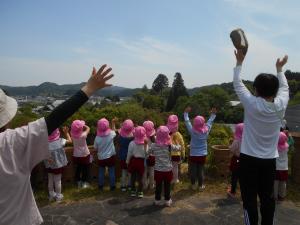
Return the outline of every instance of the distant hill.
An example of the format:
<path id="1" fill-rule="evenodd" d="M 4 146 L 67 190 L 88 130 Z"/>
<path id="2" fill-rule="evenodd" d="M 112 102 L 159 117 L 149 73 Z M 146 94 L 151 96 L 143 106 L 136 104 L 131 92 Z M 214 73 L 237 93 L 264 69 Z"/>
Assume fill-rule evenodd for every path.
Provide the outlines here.
<path id="1" fill-rule="evenodd" d="M 71 84 L 59 85 L 55 83 L 47 82 L 45 82 L 37 86 L 16 87 L 0 85 L 0 88 L 5 90 L 10 94 L 8 95 L 17 96 L 54 96 L 71 95 L 73 94 L 81 88 L 84 84 L 85 83 L 75 84 Z M 133 89 L 116 86 L 111 86 L 113 87 L 108 87 L 101 90 L 96 93 L 97 95 L 106 96 L 111 96 L 115 95 L 127 97 L 128 96 L 132 96 L 138 89 Z"/>
<path id="2" fill-rule="evenodd" d="M 66 95 L 68 96 L 73 94 L 81 88 L 85 83 L 75 84 L 69 84 L 59 85 L 55 83 L 45 82 L 37 86 L 16 87 L 0 85 L 0 88 L 6 90 L 9 95 L 16 96 L 54 96 L 52 97 Z M 121 87 L 117 86 L 111 86 L 113 87 L 108 87 L 101 90 L 96 93 L 96 95 L 105 96 L 112 96 L 116 95 L 124 97 L 128 97 L 133 95 L 142 88 L 133 88 L 135 89 Z M 229 95 L 235 96 L 232 82 L 227 83 L 217 84 L 188 89 L 189 96 L 192 95 L 199 91 L 216 87 L 220 87 L 227 91 Z M 253 82 L 249 81 L 243 81 L 248 87 L 252 87 Z"/>

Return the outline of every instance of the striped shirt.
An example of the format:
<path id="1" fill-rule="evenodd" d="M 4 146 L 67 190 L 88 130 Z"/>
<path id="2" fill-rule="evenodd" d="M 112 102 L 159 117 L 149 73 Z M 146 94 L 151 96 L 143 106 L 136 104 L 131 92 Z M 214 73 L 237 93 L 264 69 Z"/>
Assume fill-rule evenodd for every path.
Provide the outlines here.
<path id="1" fill-rule="evenodd" d="M 154 155 L 155 157 L 155 161 L 154 170 L 158 171 L 167 172 L 172 170 L 171 153 L 171 151 L 179 151 L 181 150 L 181 146 L 179 145 L 171 145 L 161 146 L 154 143 L 153 143 L 150 148 L 149 153 Z"/>

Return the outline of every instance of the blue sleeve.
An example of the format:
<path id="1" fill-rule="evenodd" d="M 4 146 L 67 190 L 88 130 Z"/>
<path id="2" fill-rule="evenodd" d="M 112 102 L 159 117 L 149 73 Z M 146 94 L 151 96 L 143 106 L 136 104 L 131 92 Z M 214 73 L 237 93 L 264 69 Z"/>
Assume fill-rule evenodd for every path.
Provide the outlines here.
<path id="1" fill-rule="evenodd" d="M 211 114 L 209 119 L 206 124 L 207 125 L 209 130 L 208 133 L 209 133 L 212 127 L 213 121 L 215 120 L 216 116 L 216 114 Z"/>
<path id="2" fill-rule="evenodd" d="M 185 124 L 189 133 L 191 134 L 192 132 L 192 125 L 189 118 L 188 113 L 185 112 L 184 114 L 184 118 Z"/>

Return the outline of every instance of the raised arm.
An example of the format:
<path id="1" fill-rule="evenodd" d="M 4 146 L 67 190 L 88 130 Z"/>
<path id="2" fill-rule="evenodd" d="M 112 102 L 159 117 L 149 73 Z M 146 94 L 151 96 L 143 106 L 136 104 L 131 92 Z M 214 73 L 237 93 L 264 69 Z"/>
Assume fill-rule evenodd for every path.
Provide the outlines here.
<path id="1" fill-rule="evenodd" d="M 87 137 L 87 135 L 88 135 L 90 131 L 90 127 L 86 125 L 84 125 L 84 130 L 83 135 Z"/>
<path id="2" fill-rule="evenodd" d="M 278 58 L 276 62 L 277 75 L 279 82 L 279 87 L 276 98 L 275 99 L 275 105 L 277 100 L 278 102 L 279 100 L 279 104 L 283 104 L 281 106 L 282 108 L 286 108 L 289 100 L 289 88 L 287 80 L 284 74 L 282 69 L 285 64 L 286 64 L 288 60 L 288 56 L 286 54 L 282 59 Z"/>
<path id="3" fill-rule="evenodd" d="M 192 132 L 192 125 L 190 121 L 188 113 L 191 111 L 191 107 L 187 107 L 184 112 L 184 118 L 185 124 L 189 133 L 191 134 Z"/>
<path id="4" fill-rule="evenodd" d="M 118 130 L 116 128 L 116 123 L 118 120 L 117 116 L 116 118 L 115 116 L 111 121 L 112 126 L 112 130 L 115 130 L 113 131 L 118 132 Z"/>
<path id="5" fill-rule="evenodd" d="M 212 127 L 213 121 L 215 120 L 217 111 L 216 108 L 212 108 L 210 114 L 210 116 L 206 124 L 208 126 L 209 130 L 209 133 Z"/>
<path id="6" fill-rule="evenodd" d="M 244 84 L 240 76 L 242 67 L 242 64 L 244 60 L 245 56 L 242 51 L 243 50 L 237 50 L 235 51 L 236 61 L 236 67 L 234 68 L 234 72 L 233 83 L 234 89 L 244 107 L 246 107 L 249 105 L 251 105 L 251 103 L 254 97 L 248 89 Z"/>
<path id="7" fill-rule="evenodd" d="M 67 145 L 68 144 L 71 144 L 72 142 L 72 140 L 69 133 L 69 128 L 66 126 L 64 126 L 63 129 L 63 133 L 66 140 Z"/>
<path id="8" fill-rule="evenodd" d="M 111 68 L 106 69 L 107 65 L 103 65 L 97 72 L 94 66 L 92 74 L 87 83 L 83 86 L 81 90 L 79 91 L 69 99 L 54 109 L 45 119 L 47 127 L 48 132 L 49 136 L 54 130 L 60 126 L 72 115 L 89 99 L 89 97 L 99 89 L 110 86 L 112 85 L 105 83 L 112 78 L 114 74 L 110 74 Z"/>

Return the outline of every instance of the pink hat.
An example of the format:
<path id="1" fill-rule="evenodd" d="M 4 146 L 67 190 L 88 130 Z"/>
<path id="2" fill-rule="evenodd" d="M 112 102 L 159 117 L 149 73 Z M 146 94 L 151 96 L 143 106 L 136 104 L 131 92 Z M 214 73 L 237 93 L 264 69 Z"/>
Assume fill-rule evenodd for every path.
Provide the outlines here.
<path id="1" fill-rule="evenodd" d="M 168 118 L 167 126 L 170 132 L 173 133 L 177 132 L 178 130 L 178 119 L 177 115 L 170 115 Z"/>
<path id="2" fill-rule="evenodd" d="M 85 125 L 85 121 L 81 120 L 74 120 L 71 125 L 71 136 L 76 139 L 80 138 L 81 134 L 82 134 L 84 125 Z"/>
<path id="3" fill-rule="evenodd" d="M 161 126 L 157 129 L 156 144 L 157 144 L 161 146 L 170 145 L 171 143 L 170 131 L 167 126 Z"/>
<path id="4" fill-rule="evenodd" d="M 155 134 L 154 123 L 152 121 L 148 120 L 149 121 L 145 121 L 143 124 L 143 126 L 146 130 L 146 134 L 148 138 L 154 135 Z"/>
<path id="5" fill-rule="evenodd" d="M 58 128 L 54 130 L 51 134 L 51 135 L 48 136 L 48 141 L 51 142 L 58 140 L 60 137 L 60 132 Z"/>
<path id="6" fill-rule="evenodd" d="M 107 136 L 111 131 L 111 130 L 109 126 L 109 121 L 105 118 L 100 118 L 102 119 L 98 120 L 97 125 L 97 136 L 102 136 L 100 137 Z"/>
<path id="7" fill-rule="evenodd" d="M 193 130 L 194 130 L 199 133 L 206 133 L 208 130 L 208 128 L 206 124 L 205 123 L 205 118 L 202 116 L 196 116 L 193 121 Z"/>
<path id="8" fill-rule="evenodd" d="M 133 133 L 134 129 L 134 124 L 132 120 L 128 119 L 124 121 L 120 130 L 120 135 L 123 137 L 127 137 L 131 134 Z"/>
<path id="9" fill-rule="evenodd" d="M 134 141 L 137 145 L 144 144 L 145 138 L 146 140 L 146 131 L 144 127 L 140 126 L 139 126 L 135 128 L 134 133 Z"/>
<path id="10" fill-rule="evenodd" d="M 279 136 L 278 145 L 278 151 L 281 152 L 288 150 L 289 144 L 287 142 L 288 138 L 284 132 L 280 132 Z"/>
<path id="11" fill-rule="evenodd" d="M 240 123 L 235 126 L 235 131 L 234 138 L 237 140 L 241 140 L 242 138 L 244 124 L 242 123 Z"/>

